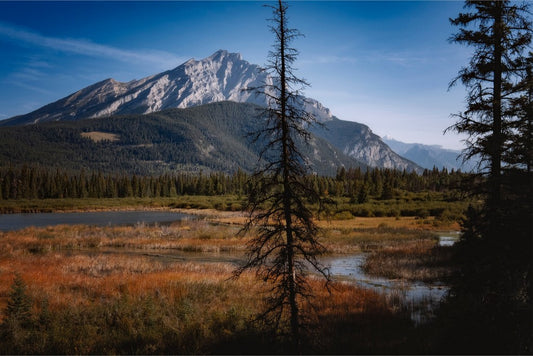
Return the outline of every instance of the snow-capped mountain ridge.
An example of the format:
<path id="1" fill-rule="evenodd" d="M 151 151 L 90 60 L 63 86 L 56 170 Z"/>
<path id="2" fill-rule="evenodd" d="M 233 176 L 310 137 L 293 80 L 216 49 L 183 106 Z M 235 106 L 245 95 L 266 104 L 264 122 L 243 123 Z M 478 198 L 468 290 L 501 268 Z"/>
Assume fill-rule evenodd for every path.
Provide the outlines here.
<path id="1" fill-rule="evenodd" d="M 250 102 L 260 104 L 265 104 L 254 97 L 253 93 L 245 91 L 246 87 L 256 86 L 266 80 L 266 76 L 259 73 L 258 67 L 243 60 L 240 54 L 220 50 L 208 57 L 199 61 L 192 59 L 173 69 L 159 74 L 136 81 L 125 83 L 114 82 L 125 90 L 125 97 L 113 101 L 104 109 L 95 113 L 90 117 L 96 117 L 120 113 L 125 110 L 129 110 L 134 105 L 143 109 L 135 111 L 143 114 L 159 111 L 168 108 L 183 108 L 221 101 Z"/>
<path id="2" fill-rule="evenodd" d="M 24 125 L 50 121 L 74 120 L 124 114 L 146 114 L 170 108 L 187 108 L 216 102 L 227 101 L 255 104 L 266 107 L 267 101 L 266 95 L 259 95 L 248 89 L 272 83 L 272 78 L 257 65 L 245 61 L 240 54 L 220 50 L 201 60 L 191 59 L 173 69 L 137 80 L 126 82 L 119 82 L 111 78 L 99 82 L 82 89 L 66 97 L 30 113 L 1 121 L 0 126 Z M 330 123 L 336 127 L 341 123 L 344 129 L 336 131 L 335 135 L 320 134 L 328 137 L 329 142 L 352 157 L 370 166 L 413 170 L 419 168 L 411 162 L 400 157 L 378 138 L 364 125 L 340 120 L 333 116 L 329 109 L 316 100 L 303 97 L 302 104 L 304 109 L 315 116 L 319 122 Z"/>
<path id="3" fill-rule="evenodd" d="M 111 78 L 99 82 L 28 114 L 19 116 L 3 121 L 1 125 L 33 124 L 39 122 L 99 117 L 118 114 L 137 113 L 145 114 L 169 108 L 183 108 L 221 101 L 247 102 L 265 106 L 267 101 L 264 96 L 257 95 L 248 89 L 272 82 L 265 72 L 260 71 L 259 66 L 245 61 L 239 53 L 230 53 L 224 50 L 219 50 L 210 56 L 201 60 L 191 59 L 173 69 L 137 80 L 126 82 L 119 82 Z M 314 114 L 320 122 L 332 119 L 330 111 L 314 99 L 307 99 L 306 109 Z"/>

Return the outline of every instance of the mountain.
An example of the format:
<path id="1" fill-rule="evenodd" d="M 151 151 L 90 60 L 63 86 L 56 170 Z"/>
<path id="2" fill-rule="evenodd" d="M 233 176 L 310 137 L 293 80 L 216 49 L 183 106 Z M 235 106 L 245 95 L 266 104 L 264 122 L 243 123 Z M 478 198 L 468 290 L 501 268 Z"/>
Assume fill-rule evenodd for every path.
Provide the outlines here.
<path id="1" fill-rule="evenodd" d="M 373 167 L 377 167 L 421 172 L 420 166 L 402 157 L 389 148 L 379 137 L 373 133 L 368 126 L 354 122 L 340 120 L 333 116 L 333 119 L 324 123 L 322 127 L 318 126 L 311 129 L 314 134 L 325 139 L 331 143 L 345 154 L 369 165 Z"/>
<path id="2" fill-rule="evenodd" d="M 174 69 L 138 80 L 123 83 L 110 78 L 94 84 L 55 102 L 27 114 L 0 121 L 0 125 L 24 125 L 42 122 L 72 120 L 133 113 L 145 114 L 159 111 L 169 108 L 185 108 L 214 102 L 225 101 L 246 102 L 266 106 L 266 98 L 246 89 L 256 87 L 270 80 L 265 73 L 260 71 L 260 67 L 243 60 L 240 54 L 220 50 L 200 61 L 191 59 Z M 310 99 L 305 108 L 316 115 L 320 121 L 328 121 L 332 116 L 330 112 L 315 100 Z"/>
<path id="3" fill-rule="evenodd" d="M 265 72 L 260 71 L 260 67 L 243 60 L 240 54 L 219 50 L 212 55 L 199 61 L 191 59 L 174 69 L 138 80 L 122 83 L 110 78 L 80 90 L 66 97 L 27 114 L 0 121 L 0 126 L 25 125 L 57 121 L 71 121 L 115 115 L 134 114 L 148 114 L 171 108 L 187 108 L 215 102 L 230 101 L 266 106 L 266 96 L 258 95 L 247 89 L 259 86 L 273 81 Z M 330 110 L 314 99 L 305 98 L 304 105 L 306 110 L 314 114 L 318 121 L 324 123 L 330 130 L 314 131 L 318 136 L 325 139 L 345 154 L 366 165 L 374 167 L 420 170 L 420 167 L 396 154 L 364 125 L 353 122 L 339 120 L 331 114 Z"/>
<path id="4" fill-rule="evenodd" d="M 421 167 L 431 169 L 434 167 L 441 168 L 445 167 L 449 170 L 453 169 L 456 170 L 460 169 L 463 171 L 468 172 L 474 170 L 476 163 L 473 159 L 466 162 L 462 161 L 460 150 L 445 149 L 438 145 L 427 145 L 416 143 L 404 143 L 385 136 L 383 140 L 391 149 L 400 155 L 411 160 Z"/>
<path id="5" fill-rule="evenodd" d="M 0 166 L 37 165 L 75 170 L 83 169 L 113 173 L 124 173 L 145 175 L 160 174 L 177 170 L 195 172 L 224 171 L 230 173 L 240 169 L 250 173 L 259 161 L 261 142 L 254 144 L 247 138 L 248 133 L 259 130 L 264 119 L 257 115 L 262 110 L 256 104 L 228 102 L 218 102 L 184 109 L 169 109 L 149 114 L 132 114 L 71 121 L 45 122 L 33 125 L 0 127 Z M 367 168 L 363 164 L 345 155 L 322 138 L 312 137 L 309 147 L 301 146 L 309 160 L 312 171 L 322 175 L 334 175 L 338 166 Z"/>

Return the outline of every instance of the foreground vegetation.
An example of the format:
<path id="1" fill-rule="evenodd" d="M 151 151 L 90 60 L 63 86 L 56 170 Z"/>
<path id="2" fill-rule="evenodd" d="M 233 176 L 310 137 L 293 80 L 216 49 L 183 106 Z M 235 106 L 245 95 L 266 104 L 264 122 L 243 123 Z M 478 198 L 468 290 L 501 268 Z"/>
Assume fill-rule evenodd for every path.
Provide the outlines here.
<path id="1" fill-rule="evenodd" d="M 0 252 L 0 307 L 4 312 L 1 326 L 0 353 L 84 353 L 88 354 L 115 353 L 123 354 L 150 353 L 286 353 L 290 346 L 279 332 L 253 320 L 262 309 L 262 295 L 269 292 L 252 274 L 246 274 L 238 280 L 229 279 L 235 267 L 233 258 L 223 262 L 200 258 L 179 259 L 179 251 L 200 252 L 226 252 L 238 259 L 250 236 L 235 236 L 244 217 L 241 213 L 200 210 L 206 219 L 177 222 L 169 226 L 94 227 L 80 226 L 60 226 L 1 233 L 2 246 Z M 415 327 L 406 313 L 396 308 L 386 296 L 348 284 L 334 282 L 331 295 L 311 276 L 310 283 L 314 290 L 313 307 L 305 303 L 305 313 L 314 316 L 309 320 L 304 351 L 308 353 L 412 353 L 427 352 L 429 345 L 418 341 L 420 329 Z M 434 246 L 436 242 L 431 232 L 412 228 L 420 226 L 414 218 L 359 218 L 350 220 L 333 221 L 320 220 L 321 240 L 333 251 L 351 252 L 426 241 L 428 246 Z"/>
<path id="2" fill-rule="evenodd" d="M 248 187 L 245 173 L 146 177 L 76 173 L 24 167 L 17 169 L 5 169 L 0 171 L 0 213 L 162 209 L 196 214 L 200 220 L 187 220 L 167 226 L 145 225 L 108 227 L 60 226 L 0 233 L 0 307 L 2 313 L 0 353 L 120 353 L 288 353 L 293 349 L 283 329 L 275 329 L 254 320 L 264 308 L 262 297 L 270 290 L 252 274 L 247 272 L 239 281 L 230 278 L 255 231 L 244 236 L 237 234 L 247 219 L 242 212 Z M 368 274 L 414 280 L 442 280 L 451 274 L 449 250 L 438 248 L 434 230 L 456 230 L 469 204 L 480 204 L 472 197 L 464 198 L 459 189 L 462 173 L 433 170 L 422 175 L 384 170 L 366 171 L 340 169 L 336 177 L 307 177 L 320 193 L 334 202 L 327 211 L 317 214 L 317 207 L 311 206 L 319 232 L 318 239 L 332 254 L 371 252 L 364 267 Z M 434 353 L 438 351 L 437 333 L 427 326 L 423 329 L 412 323 L 409 309 L 400 307 L 396 296 L 383 295 L 342 282 L 333 283 L 331 296 L 312 275 L 308 281 L 312 289 L 312 305 L 303 301 L 303 314 L 307 316 L 302 353 Z M 228 258 L 212 261 L 206 254 L 224 253 Z M 184 257 L 183 253 L 204 253 Z M 421 334 L 428 341 L 420 343 Z"/>
<path id="3" fill-rule="evenodd" d="M 187 220 L 167 226 L 145 225 L 108 227 L 60 226 L 0 233 L 0 307 L 2 313 L 0 353 L 119 353 L 289 353 L 293 348 L 284 329 L 274 329 L 254 319 L 264 309 L 263 298 L 270 290 L 252 274 L 247 272 L 239 281 L 230 278 L 255 231 L 243 236 L 237 234 L 247 219 L 242 211 L 248 191 L 247 174 L 182 174 L 150 177 L 76 173 L 25 167 L 0 171 L 0 213 L 162 209 L 195 214 L 200 220 Z M 327 211 L 317 214 L 317 207 L 311 206 L 319 232 L 318 239 L 333 254 L 369 252 L 364 268 L 367 274 L 411 280 L 440 281 L 450 277 L 452 263 L 449 249 L 438 247 L 434 231 L 457 230 L 468 206 L 480 204 L 473 196 L 465 197 L 459 189 L 465 176 L 461 173 L 433 170 L 420 175 L 386 170 L 363 171 L 340 169 L 335 177 L 307 177 L 320 193 L 334 202 Z M 411 320 L 410 309 L 401 306 L 396 295 L 388 296 L 341 282 L 333 283 L 331 296 L 312 275 L 308 281 L 312 289 L 312 305 L 303 301 L 303 314 L 307 316 L 302 353 L 434 353 L 439 351 L 439 332 L 430 326 L 419 327 Z M 227 257 L 214 260 L 204 255 L 224 253 Z"/>

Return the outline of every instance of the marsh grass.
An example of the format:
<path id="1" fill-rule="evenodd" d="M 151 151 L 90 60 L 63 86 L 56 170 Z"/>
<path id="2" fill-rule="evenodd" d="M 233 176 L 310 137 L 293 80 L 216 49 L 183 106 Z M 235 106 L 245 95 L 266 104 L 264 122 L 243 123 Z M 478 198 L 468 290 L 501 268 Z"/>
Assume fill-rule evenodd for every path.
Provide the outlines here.
<path id="1" fill-rule="evenodd" d="M 389 246 L 398 246 L 403 245 L 409 241 L 427 241 L 430 243 L 435 243 L 436 239 L 435 235 L 429 231 L 417 229 L 412 229 L 404 227 L 392 227 L 384 223 L 382 223 L 376 227 L 367 227 L 339 226 L 335 225 L 322 228 L 322 241 L 333 253 L 349 253 L 379 249 Z"/>
<path id="2" fill-rule="evenodd" d="M 0 213 L 4 214 L 9 213 L 22 213 L 87 211 L 132 210 L 141 209 L 145 210 L 154 209 L 197 209 L 201 210 L 208 209 L 214 209 L 222 211 L 236 211 L 241 210 L 243 201 L 242 197 L 231 195 L 212 196 L 190 195 L 183 195 L 175 197 L 150 197 L 140 198 L 136 197 L 122 198 L 76 198 L 54 199 L 36 199 L 0 200 Z"/>
<path id="3" fill-rule="evenodd" d="M 88 354 L 221 353 L 284 353 L 289 349 L 281 333 L 253 320 L 262 309 L 263 297 L 269 291 L 249 273 L 238 280 L 229 280 L 234 266 L 222 263 L 155 263 L 146 257 L 97 254 L 92 256 L 54 252 L 43 255 L 28 254 L 2 262 L 0 295 L 5 307 L 8 297 L 8 290 L 16 270 L 28 284 L 28 294 L 33 302 L 31 324 L 16 331 L 17 339 L 11 338 L 12 330 L 2 323 L 0 331 L 4 337 L 0 341 L 0 353 Z M 332 327 L 341 328 L 343 335 L 352 337 L 347 351 L 354 350 L 362 333 L 369 335 L 376 330 L 370 320 L 402 319 L 391 311 L 383 297 L 375 293 L 344 284 L 333 285 L 334 294 L 329 295 L 318 281 L 311 280 L 317 313 L 309 326 L 307 351 L 329 350 L 338 339 L 336 334 L 330 334 Z M 388 340 L 382 340 L 380 350 L 387 350 Z M 361 318 L 370 324 L 360 323 Z"/>
<path id="4" fill-rule="evenodd" d="M 372 251 L 366 259 L 362 268 L 367 274 L 378 276 L 382 276 L 393 279 L 398 279 L 415 280 L 427 282 L 445 281 L 450 278 L 453 272 L 452 253 L 452 247 L 438 246 L 434 241 L 428 240 L 414 240 L 395 246 L 388 246 L 384 248 Z"/>
<path id="5" fill-rule="evenodd" d="M 4 232 L 0 234 L 3 244 L 3 251 L 12 251 L 27 252 L 35 254 L 63 250 L 89 249 L 110 247 L 117 248 L 125 248 L 151 250 L 156 249 L 171 249 L 187 251 L 226 251 L 244 249 L 243 237 L 237 237 L 238 227 L 229 225 L 215 224 L 201 220 L 185 220 L 174 223 L 169 226 L 153 226 L 138 224 L 132 227 L 125 226 L 103 227 L 87 226 L 83 225 L 73 226 L 62 225 L 44 228 L 37 228 L 31 227 L 18 231 Z"/>
<path id="6" fill-rule="evenodd" d="M 237 280 L 230 279 L 234 267 L 231 263 L 165 260 L 151 256 L 152 251 L 162 250 L 201 251 L 231 251 L 242 252 L 250 236 L 237 235 L 243 214 L 231 212 L 213 214 L 204 210 L 204 219 L 183 221 L 164 226 L 140 224 L 126 227 L 55 226 L 0 233 L 0 310 L 5 310 L 15 272 L 27 282 L 27 292 L 32 302 L 32 323 L 24 329 L 13 330 L 3 323 L 0 327 L 0 353 L 61 354 L 87 354 L 226 353 L 231 354 L 286 353 L 290 348 L 281 331 L 254 321 L 256 316 L 263 308 L 263 299 L 270 291 L 249 272 Z M 406 312 L 385 296 L 344 283 L 334 284 L 330 295 L 320 282 L 311 277 L 313 305 L 304 305 L 309 316 L 305 353 L 416 353 L 425 351 L 416 340 L 416 329 Z M 355 219 L 341 224 L 332 224 L 324 228 L 322 238 L 331 250 L 337 249 L 343 252 L 373 248 L 384 250 L 384 245 L 400 246 L 411 241 L 435 241 L 430 232 L 398 226 L 354 226 Z"/>

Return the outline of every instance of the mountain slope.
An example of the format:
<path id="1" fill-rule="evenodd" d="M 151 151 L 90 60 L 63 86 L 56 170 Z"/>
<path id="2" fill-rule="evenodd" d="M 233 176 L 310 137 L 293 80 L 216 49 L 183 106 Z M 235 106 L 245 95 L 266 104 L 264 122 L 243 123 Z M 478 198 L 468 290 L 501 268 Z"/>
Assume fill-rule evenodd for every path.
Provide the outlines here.
<path id="1" fill-rule="evenodd" d="M 472 160 L 463 163 L 461 156 L 461 151 L 457 150 L 445 149 L 437 145 L 427 145 L 415 143 L 405 143 L 389 138 L 383 138 L 383 141 L 395 152 L 411 160 L 420 166 L 427 169 L 431 169 L 434 167 L 443 168 L 466 171 L 474 170 L 476 162 Z"/>
<path id="2" fill-rule="evenodd" d="M 266 107 L 266 96 L 258 95 L 247 89 L 273 82 L 258 66 L 243 60 L 240 54 L 219 50 L 209 57 L 199 61 L 192 59 L 171 70 L 141 79 L 123 83 L 110 78 L 80 90 L 75 93 L 27 114 L 0 121 L 0 126 L 28 125 L 38 123 L 58 121 L 71 121 L 115 115 L 152 113 L 171 108 L 187 108 L 214 102 L 231 101 L 255 104 Z M 411 162 L 395 154 L 365 126 L 366 130 L 361 130 L 361 124 L 336 119 L 327 108 L 314 99 L 306 98 L 303 104 L 308 112 L 314 114 L 318 121 L 331 126 L 332 131 L 317 134 L 352 158 L 369 166 L 412 170 L 419 168 Z"/>
<path id="3" fill-rule="evenodd" d="M 312 129 L 314 134 L 325 139 L 331 143 L 345 154 L 369 165 L 375 167 L 413 171 L 421 171 L 417 164 L 407 160 L 400 156 L 392 150 L 376 135 L 365 125 L 358 123 L 340 120 L 334 117 L 332 120 L 324 123 L 323 127 L 317 127 Z"/>
<path id="4" fill-rule="evenodd" d="M 136 114 L 73 121 L 44 123 L 28 126 L 0 127 L 0 165 L 7 166 L 11 165 L 34 164 L 78 170 L 82 168 L 107 172 L 149 175 L 177 170 L 188 171 L 218 171 L 233 172 L 239 169 L 250 172 L 258 162 L 261 143 L 251 144 L 247 138 L 248 133 L 259 130 L 263 120 L 257 116 L 259 107 L 253 104 L 226 102 L 219 102 L 186 109 L 170 109 L 146 115 Z M 323 139 L 314 137 L 306 153 L 310 160 L 312 171 L 322 175 L 334 175 L 338 166 L 365 166 L 341 153 Z"/>

